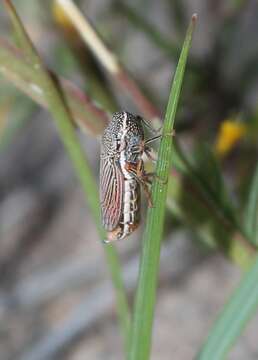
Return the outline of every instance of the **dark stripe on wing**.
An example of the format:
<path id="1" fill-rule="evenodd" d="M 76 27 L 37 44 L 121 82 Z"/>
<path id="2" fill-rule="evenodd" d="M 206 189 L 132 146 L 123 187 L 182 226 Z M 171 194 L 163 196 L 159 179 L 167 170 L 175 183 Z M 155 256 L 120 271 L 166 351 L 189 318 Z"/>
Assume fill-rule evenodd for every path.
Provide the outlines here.
<path id="1" fill-rule="evenodd" d="M 106 158 L 100 160 L 100 198 L 102 217 L 102 222 L 104 227 L 107 231 L 111 231 L 115 229 L 119 223 L 121 218 L 123 197 L 124 177 L 118 164 L 117 166 L 112 158 Z"/>

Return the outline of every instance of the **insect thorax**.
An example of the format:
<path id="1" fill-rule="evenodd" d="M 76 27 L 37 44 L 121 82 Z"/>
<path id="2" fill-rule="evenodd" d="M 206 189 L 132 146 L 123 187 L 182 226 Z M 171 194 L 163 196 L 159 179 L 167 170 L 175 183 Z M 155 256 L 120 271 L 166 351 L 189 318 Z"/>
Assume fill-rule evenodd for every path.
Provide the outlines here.
<path id="1" fill-rule="evenodd" d="M 124 150 L 126 159 L 129 162 L 138 160 L 137 159 L 136 153 L 140 151 L 141 145 L 144 138 L 144 134 L 140 116 L 139 117 L 131 114 L 127 112 L 117 112 L 113 115 L 112 119 L 107 127 L 104 131 L 102 138 L 102 156 L 109 156 L 111 157 Z"/>

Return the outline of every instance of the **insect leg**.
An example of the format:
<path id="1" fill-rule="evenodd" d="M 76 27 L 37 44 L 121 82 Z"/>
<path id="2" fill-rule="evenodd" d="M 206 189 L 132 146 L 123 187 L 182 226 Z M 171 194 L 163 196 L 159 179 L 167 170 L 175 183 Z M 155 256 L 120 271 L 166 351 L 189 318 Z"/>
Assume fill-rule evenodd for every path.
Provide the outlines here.
<path id="1" fill-rule="evenodd" d="M 137 117 L 140 122 L 141 120 L 143 124 L 149 129 L 151 133 L 156 134 L 160 132 L 160 129 L 157 130 L 153 128 L 151 124 L 145 119 L 140 116 L 137 116 Z"/>
<path id="2" fill-rule="evenodd" d="M 149 178 L 153 176 L 153 174 L 151 173 L 147 174 L 144 169 L 144 165 L 143 160 L 142 160 L 138 162 L 136 172 L 137 170 L 136 174 L 137 178 L 142 185 L 144 192 L 148 202 L 148 206 L 153 208 L 153 204 L 151 194 L 149 188 L 147 184 L 151 184 L 151 182 Z"/>
<path id="3" fill-rule="evenodd" d="M 145 183 L 152 184 L 152 181 L 155 177 L 160 183 L 165 184 L 167 183 L 167 180 L 165 181 L 158 176 L 155 172 L 150 172 L 146 173 L 144 170 L 143 161 L 142 161 L 137 165 L 141 166 L 140 170 L 138 170 L 137 177 L 142 179 Z"/>
<path id="4" fill-rule="evenodd" d="M 161 138 L 162 136 L 162 134 L 159 134 L 151 138 L 146 140 L 147 141 L 144 141 L 145 146 L 146 145 Z"/>
<path id="5" fill-rule="evenodd" d="M 162 135 L 162 132 L 161 134 L 159 130 L 157 133 L 159 132 L 159 134 L 151 138 L 146 140 L 145 142 L 144 140 L 144 144 L 146 145 L 161 138 L 163 136 L 173 136 L 171 137 L 175 136 L 175 130 L 172 130 L 172 132 L 164 135 Z"/>
<path id="6" fill-rule="evenodd" d="M 157 160 L 156 154 L 152 152 L 154 151 L 153 150 L 147 146 L 144 148 L 144 152 L 148 159 L 151 161 L 155 164 Z"/>
<path id="7" fill-rule="evenodd" d="M 172 132 L 168 134 L 163 135 L 161 134 L 158 135 L 146 140 L 147 141 L 143 141 L 142 147 L 143 151 L 148 158 L 150 160 L 154 163 L 156 163 L 157 159 L 157 158 L 153 156 L 153 149 L 147 145 L 150 143 L 161 138 L 163 136 L 175 136 L 175 132 L 173 129 Z"/>
<path id="8" fill-rule="evenodd" d="M 152 134 L 159 134 L 152 139 L 147 140 L 147 142 L 156 140 L 156 139 L 161 137 L 162 135 L 162 126 L 158 129 L 154 129 L 152 125 L 147 120 L 140 116 L 137 116 L 138 120 L 143 122 L 144 125 L 149 129 Z M 175 136 L 175 132 L 173 129 L 172 132 L 169 134 L 165 134 L 165 136 Z"/>
<path id="9" fill-rule="evenodd" d="M 143 160 L 141 160 L 136 164 L 128 163 L 127 162 L 125 166 L 127 171 L 131 173 L 135 178 L 142 186 L 144 192 L 148 202 L 148 206 L 151 207 L 153 207 L 153 203 L 151 197 L 150 191 L 148 185 L 146 185 L 151 183 L 149 179 L 148 180 L 149 174 L 145 173 L 144 169 L 144 165 Z M 150 174 L 151 176 L 153 175 L 151 174 Z"/>

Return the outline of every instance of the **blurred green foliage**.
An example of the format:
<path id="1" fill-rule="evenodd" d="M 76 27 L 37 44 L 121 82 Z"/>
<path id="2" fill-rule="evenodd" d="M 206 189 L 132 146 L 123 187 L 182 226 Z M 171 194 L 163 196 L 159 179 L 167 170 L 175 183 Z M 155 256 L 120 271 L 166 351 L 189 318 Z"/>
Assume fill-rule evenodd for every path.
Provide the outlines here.
<path id="1" fill-rule="evenodd" d="M 177 173 L 169 178 L 167 205 L 182 227 L 190 227 L 200 240 L 211 248 L 216 248 L 244 268 L 250 268 L 256 255 L 258 227 L 258 175 L 257 168 L 258 110 L 257 102 L 258 74 L 257 22 L 258 6 L 254 1 L 231 1 L 226 4 L 210 4 L 214 28 L 208 50 L 203 54 L 191 53 L 186 79 L 179 110 L 176 142 L 174 146 L 174 168 Z M 100 133 L 108 115 L 103 113 L 116 110 L 120 103 L 114 79 L 104 71 L 99 61 L 90 51 L 79 36 L 69 24 L 60 22 L 53 11 L 51 0 L 42 3 L 29 1 L 14 2 L 21 11 L 32 19 L 30 24 L 34 41 L 45 42 L 44 33 L 47 25 L 56 38 L 51 40 L 49 45 L 51 55 L 46 61 L 57 74 L 76 79 L 90 97 L 89 104 L 84 98 L 80 105 L 80 117 L 86 129 L 90 127 L 89 117 L 96 126 L 92 132 L 96 135 Z M 169 63 L 176 63 L 185 29 L 187 16 L 187 6 L 183 6 L 181 1 L 166 2 L 176 35 L 172 41 L 170 36 L 158 27 L 146 13 L 146 2 L 139 3 L 138 7 L 129 6 L 120 1 L 115 1 L 106 17 L 108 21 L 127 21 L 127 25 L 123 27 L 123 38 L 130 31 L 137 31 L 155 46 L 155 51 Z M 19 134 L 18 130 L 26 131 L 26 126 L 36 109 L 34 104 L 4 82 L 0 83 L 0 149 L 7 149 Z M 1 40 L 0 45 L 0 73 L 4 79 L 9 81 L 39 103 L 51 108 L 44 94 L 45 89 L 35 72 L 26 61 L 22 53 Z M 257 291 L 246 285 L 250 280 L 248 276 L 241 284 L 239 292 L 232 299 L 251 299 L 253 304 L 257 305 Z M 234 323 L 234 335 L 230 340 L 230 345 L 237 338 L 254 310 L 254 306 L 247 307 L 239 315 L 241 321 Z M 148 93 L 156 100 L 155 94 L 162 89 L 163 85 L 137 81 L 139 94 L 144 87 L 148 87 Z M 64 90 L 72 114 L 74 114 L 77 100 L 82 98 L 78 92 L 70 93 Z M 241 122 L 247 130 L 231 141 L 235 134 L 236 124 Z M 233 125 L 230 131 L 223 134 L 219 128 L 229 120 Z M 221 152 L 216 151 L 216 145 L 220 141 L 231 143 Z M 231 321 L 224 321 L 219 336 L 223 337 Z M 255 267 L 250 271 L 251 281 L 257 281 L 257 272 Z M 31 83 L 38 86 L 43 93 L 36 94 L 36 89 L 25 86 Z M 14 42 L 20 41 L 16 30 L 16 36 L 10 35 Z M 114 47 L 119 52 L 119 33 Z M 105 29 L 105 23 L 98 27 L 100 31 Z M 92 120 L 91 115 L 95 110 L 97 115 Z M 105 110 L 98 114 L 99 105 Z M 36 24 L 42 14 L 41 23 Z M 208 32 L 210 24 L 205 24 Z M 139 105 L 134 98 L 134 106 Z M 229 313 L 233 309 L 229 303 Z M 138 107 L 139 113 L 145 110 Z M 154 104 L 159 108 L 162 104 Z"/>

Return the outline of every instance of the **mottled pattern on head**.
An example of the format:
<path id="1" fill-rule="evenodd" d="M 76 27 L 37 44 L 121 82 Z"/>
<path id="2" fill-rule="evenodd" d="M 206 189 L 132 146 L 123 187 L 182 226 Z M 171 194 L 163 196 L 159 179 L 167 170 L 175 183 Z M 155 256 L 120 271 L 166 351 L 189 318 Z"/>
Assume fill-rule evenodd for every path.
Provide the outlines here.
<path id="1" fill-rule="evenodd" d="M 122 137 L 126 143 L 126 158 L 130 161 L 134 161 L 136 152 L 144 138 L 144 133 L 141 118 L 130 113 L 126 112 L 115 112 L 110 122 L 104 131 L 102 138 L 102 150 L 101 152 L 102 156 L 116 156 L 119 151 L 121 144 Z"/>
<path id="2" fill-rule="evenodd" d="M 142 125 L 142 120 L 140 116 L 135 116 L 129 113 L 127 113 L 127 131 L 128 145 L 133 145 L 137 142 L 137 138 L 140 141 L 144 139 L 144 133 Z"/>

